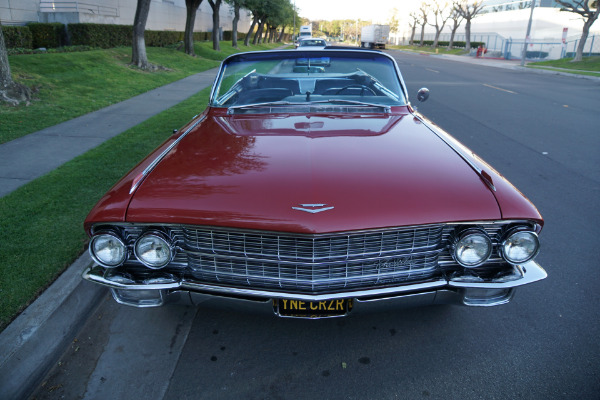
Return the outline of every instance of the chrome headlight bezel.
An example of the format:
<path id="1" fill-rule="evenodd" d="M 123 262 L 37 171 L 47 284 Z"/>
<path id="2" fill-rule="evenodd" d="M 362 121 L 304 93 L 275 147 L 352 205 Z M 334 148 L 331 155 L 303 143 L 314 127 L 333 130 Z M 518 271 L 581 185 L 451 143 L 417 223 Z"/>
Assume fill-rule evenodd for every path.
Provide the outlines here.
<path id="1" fill-rule="evenodd" d="M 452 257 L 460 266 L 467 268 L 475 268 L 484 264 L 491 256 L 493 249 L 493 244 L 491 239 L 487 233 L 483 229 L 475 228 L 470 228 L 460 233 L 453 243 L 452 250 Z M 460 251 L 463 245 L 465 245 L 468 240 L 474 238 L 480 238 L 487 248 L 483 249 L 482 254 L 477 261 L 467 262 L 460 255 Z"/>
<path id="2" fill-rule="evenodd" d="M 90 241 L 89 246 L 89 253 L 93 260 L 101 266 L 107 268 L 115 268 L 120 266 L 127 260 L 129 253 L 128 247 L 120 237 L 115 232 L 109 231 L 101 231 L 94 234 Z M 101 238 L 105 238 L 109 237 L 121 248 L 122 253 L 121 257 L 114 262 L 110 263 L 104 260 L 97 254 L 98 252 L 95 245 Z"/>
<path id="3" fill-rule="evenodd" d="M 513 265 L 519 265 L 529 261 L 536 257 L 539 253 L 540 247 L 539 238 L 536 232 L 527 227 L 517 227 L 508 231 L 504 236 L 499 247 L 500 254 L 505 261 Z M 531 238 L 535 245 L 535 250 L 526 257 L 518 260 L 512 258 L 507 254 L 510 253 L 506 250 L 506 246 L 509 245 L 509 241 L 517 235 L 526 235 Z"/>
<path id="4" fill-rule="evenodd" d="M 169 237 L 161 232 L 155 231 L 150 231 L 142 234 L 136 241 L 134 245 L 134 254 L 138 261 L 147 267 L 151 269 L 159 269 L 163 268 L 169 264 L 173 260 L 175 253 L 175 249 Z M 168 254 L 159 262 L 152 262 L 147 259 L 143 258 L 143 255 L 139 248 L 143 243 L 145 239 L 154 239 L 163 244 L 166 249 L 168 249 Z"/>

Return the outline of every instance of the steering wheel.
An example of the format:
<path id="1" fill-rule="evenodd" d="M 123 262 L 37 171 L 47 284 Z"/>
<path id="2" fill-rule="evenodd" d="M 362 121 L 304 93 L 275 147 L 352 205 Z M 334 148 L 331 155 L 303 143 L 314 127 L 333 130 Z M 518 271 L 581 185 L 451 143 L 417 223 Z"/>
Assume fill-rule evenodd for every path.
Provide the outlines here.
<path id="1" fill-rule="evenodd" d="M 363 96 L 365 91 L 369 91 L 372 95 L 376 96 L 377 94 L 373 89 L 365 85 L 361 84 L 351 84 L 340 89 L 334 94 L 338 95 L 340 94 L 344 91 L 353 88 L 359 88 L 361 89 L 360 94 L 360 96 Z"/>

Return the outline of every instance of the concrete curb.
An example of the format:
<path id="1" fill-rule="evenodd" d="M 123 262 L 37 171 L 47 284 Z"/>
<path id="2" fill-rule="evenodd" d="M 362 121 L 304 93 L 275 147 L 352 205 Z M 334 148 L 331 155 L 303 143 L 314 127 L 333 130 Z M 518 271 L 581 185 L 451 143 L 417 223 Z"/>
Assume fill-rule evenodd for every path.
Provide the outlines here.
<path id="1" fill-rule="evenodd" d="M 581 79 L 586 79 L 595 81 L 600 82 L 600 77 L 572 73 L 566 72 L 547 69 L 528 67 L 524 67 L 518 66 L 516 69 L 524 71 L 532 72 L 540 74 L 547 74 L 565 76 Z"/>
<path id="2" fill-rule="evenodd" d="M 0 397 L 8 399 L 20 399 L 27 398 L 63 353 L 87 319 L 86 316 L 93 312 L 102 297 L 107 294 L 107 289 L 83 280 L 80 273 L 93 262 L 87 252 L 81 256 L 32 304 L 0 334 Z"/>

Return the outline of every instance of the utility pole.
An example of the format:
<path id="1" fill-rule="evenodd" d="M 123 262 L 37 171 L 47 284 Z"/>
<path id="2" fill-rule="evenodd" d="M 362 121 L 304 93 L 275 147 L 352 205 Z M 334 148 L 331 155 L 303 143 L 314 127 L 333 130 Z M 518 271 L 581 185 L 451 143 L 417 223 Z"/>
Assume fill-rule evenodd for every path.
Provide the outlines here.
<path id="1" fill-rule="evenodd" d="M 521 66 L 525 65 L 526 54 L 528 45 L 529 44 L 531 28 L 532 24 L 532 18 L 536 0 L 531 0 L 530 15 L 526 34 L 525 41 L 523 48 L 521 60 Z"/>
<path id="2" fill-rule="evenodd" d="M 296 11 L 295 0 L 294 1 L 294 6 L 293 23 L 294 25 L 293 29 L 293 33 L 292 40 L 295 40 L 295 36 L 296 22 Z"/>

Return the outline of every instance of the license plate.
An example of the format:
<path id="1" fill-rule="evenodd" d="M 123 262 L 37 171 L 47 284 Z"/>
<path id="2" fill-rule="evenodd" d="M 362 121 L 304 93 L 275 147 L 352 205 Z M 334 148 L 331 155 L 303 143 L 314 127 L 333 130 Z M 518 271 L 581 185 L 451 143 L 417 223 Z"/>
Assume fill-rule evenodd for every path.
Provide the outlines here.
<path id="1" fill-rule="evenodd" d="M 352 309 L 352 299 L 340 299 L 317 301 L 309 301 L 285 299 L 278 299 L 273 301 L 276 314 L 285 317 L 312 318 L 320 318 L 344 316 L 348 314 Z"/>

